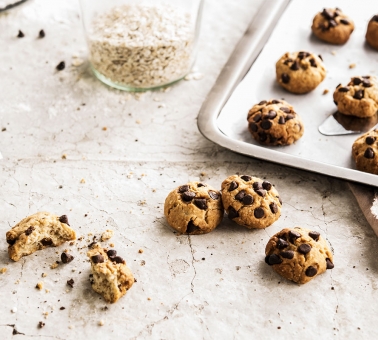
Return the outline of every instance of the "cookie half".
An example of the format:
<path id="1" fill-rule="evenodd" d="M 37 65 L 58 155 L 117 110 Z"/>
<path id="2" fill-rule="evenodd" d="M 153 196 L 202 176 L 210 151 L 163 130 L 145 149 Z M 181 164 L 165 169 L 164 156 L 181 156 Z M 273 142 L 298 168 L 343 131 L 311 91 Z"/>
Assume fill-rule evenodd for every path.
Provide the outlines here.
<path id="1" fill-rule="evenodd" d="M 292 229 L 287 228 L 280 231 L 270 238 L 265 250 L 265 262 L 269 265 L 280 275 L 289 280 L 302 284 L 307 283 L 317 276 L 323 273 L 328 269 L 334 269 L 333 259 L 333 255 L 329 248 L 327 243 L 322 237 L 319 232 L 297 227 Z"/>
<path id="2" fill-rule="evenodd" d="M 352 147 L 352 155 L 355 162 L 358 170 L 378 175 L 378 129 L 375 129 L 366 133 L 358 138 L 357 138 Z"/>

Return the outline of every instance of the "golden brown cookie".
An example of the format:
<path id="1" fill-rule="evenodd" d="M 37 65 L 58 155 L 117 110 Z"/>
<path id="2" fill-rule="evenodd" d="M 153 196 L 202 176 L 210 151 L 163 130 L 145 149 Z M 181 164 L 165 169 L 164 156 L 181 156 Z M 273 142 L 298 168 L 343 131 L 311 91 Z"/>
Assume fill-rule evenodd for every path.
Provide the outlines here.
<path id="1" fill-rule="evenodd" d="M 333 95 L 334 101 L 338 108 L 338 111 L 346 115 L 353 115 L 362 118 L 374 116 L 378 109 L 378 82 L 377 78 L 370 76 L 364 76 L 360 77 L 353 77 L 347 86 L 338 85 Z"/>
<path id="2" fill-rule="evenodd" d="M 312 30 L 315 36 L 322 40 L 332 44 L 343 44 L 347 42 L 354 29 L 354 24 L 351 18 L 347 16 L 338 8 L 331 9 L 327 8 L 320 12 L 314 17 L 312 26 Z"/>
<path id="3" fill-rule="evenodd" d="M 200 182 L 191 182 L 177 188 L 170 192 L 165 201 L 164 209 L 164 213 L 170 226 L 179 232 L 194 235 L 209 233 L 217 227 L 223 219 L 224 211 L 221 198 L 221 193 L 210 186 Z"/>
<path id="4" fill-rule="evenodd" d="M 287 52 L 276 62 L 276 78 L 278 83 L 287 90 L 293 93 L 300 94 L 309 92 L 315 89 L 324 79 L 326 75 L 326 70 L 320 55 L 319 56 L 305 51 L 291 53 Z"/>
<path id="5" fill-rule="evenodd" d="M 38 250 L 48 247 L 56 247 L 67 241 L 76 239 L 76 234 L 74 230 L 69 227 L 67 215 L 57 216 L 48 212 L 39 212 L 22 220 L 6 233 L 6 238 L 8 245 L 8 252 L 9 256 L 12 260 L 17 261 L 22 257 L 33 253 Z"/>
<path id="6" fill-rule="evenodd" d="M 232 175 L 223 181 L 221 189 L 223 204 L 229 218 L 239 224 L 249 228 L 265 228 L 271 225 L 280 217 L 281 213 L 282 202 L 277 191 L 274 186 L 269 182 L 256 177 L 245 175 L 240 176 L 236 175 Z"/>
<path id="7" fill-rule="evenodd" d="M 247 117 L 249 125 L 248 126 L 250 132 L 255 140 L 261 144 L 273 146 L 282 145 L 290 145 L 300 138 L 301 138 L 304 132 L 304 126 L 300 117 L 294 110 L 293 106 L 283 100 L 274 100 L 262 101 L 258 104 L 254 105 L 249 112 Z"/>
<path id="8" fill-rule="evenodd" d="M 369 22 L 367 29 L 366 36 L 366 40 L 370 46 L 377 50 L 378 50 L 378 15 L 374 15 L 370 21 Z"/>
<path id="9" fill-rule="evenodd" d="M 110 303 L 114 303 L 120 298 L 125 295 L 132 286 L 135 280 L 131 271 L 126 265 L 125 261 L 122 257 L 118 256 L 116 250 L 108 250 L 103 248 L 98 244 L 94 244 L 87 253 L 91 263 L 92 274 L 90 274 L 90 282 L 94 291 L 102 295 L 105 300 Z"/>
<path id="10" fill-rule="evenodd" d="M 375 129 L 366 133 L 358 138 L 357 138 L 352 147 L 352 155 L 355 162 L 358 170 L 378 175 L 378 129 Z"/>
<path id="11" fill-rule="evenodd" d="M 303 284 L 308 282 L 318 275 L 322 274 L 328 269 L 334 269 L 333 259 L 333 255 L 328 246 L 326 241 L 322 238 L 319 232 L 297 227 L 293 229 L 283 229 L 270 238 L 265 250 L 265 262 L 269 265 L 280 275 L 294 282 Z"/>

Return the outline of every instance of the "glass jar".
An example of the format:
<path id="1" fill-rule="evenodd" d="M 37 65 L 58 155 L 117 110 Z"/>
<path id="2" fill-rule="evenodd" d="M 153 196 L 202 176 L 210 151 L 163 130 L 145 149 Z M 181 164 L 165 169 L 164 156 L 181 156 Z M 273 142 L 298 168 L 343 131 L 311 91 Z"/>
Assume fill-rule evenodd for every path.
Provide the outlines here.
<path id="1" fill-rule="evenodd" d="M 98 79 L 107 84 L 118 89 L 129 91 L 144 91 L 168 85 L 181 79 L 189 73 L 195 59 L 203 4 L 203 0 L 80 0 L 83 20 L 89 51 L 89 59 L 92 70 Z"/>

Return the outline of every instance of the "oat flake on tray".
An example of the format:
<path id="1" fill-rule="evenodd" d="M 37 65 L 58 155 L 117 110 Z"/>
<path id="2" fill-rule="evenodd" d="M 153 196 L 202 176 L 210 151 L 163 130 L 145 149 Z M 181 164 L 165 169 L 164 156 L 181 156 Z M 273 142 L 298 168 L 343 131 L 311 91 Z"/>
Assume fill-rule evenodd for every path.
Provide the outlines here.
<path id="1" fill-rule="evenodd" d="M 165 85 L 184 77 L 190 70 L 193 61 L 195 33 L 191 24 L 189 13 L 181 12 L 170 6 L 158 7 L 126 5 L 114 8 L 108 12 L 100 15 L 95 18 L 89 37 L 90 61 L 96 72 L 107 78 L 112 82 L 123 86 L 135 88 L 150 88 Z"/>

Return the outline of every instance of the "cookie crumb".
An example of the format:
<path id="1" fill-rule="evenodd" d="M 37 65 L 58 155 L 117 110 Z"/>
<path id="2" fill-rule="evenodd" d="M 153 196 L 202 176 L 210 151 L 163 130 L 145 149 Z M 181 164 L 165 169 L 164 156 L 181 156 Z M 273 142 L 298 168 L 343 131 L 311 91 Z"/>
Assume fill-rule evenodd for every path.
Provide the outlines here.
<path id="1" fill-rule="evenodd" d="M 328 89 L 324 89 L 323 94 L 324 95 L 330 92 L 329 91 Z"/>
<path id="2" fill-rule="evenodd" d="M 57 268 L 59 264 L 57 262 L 53 262 L 55 263 L 51 264 L 50 268 L 53 269 Z"/>
<path id="3" fill-rule="evenodd" d="M 201 172 L 200 175 L 202 177 L 206 176 L 207 175 L 206 172 Z"/>
<path id="4" fill-rule="evenodd" d="M 105 324 L 104 320 L 100 320 L 98 323 L 99 326 L 103 326 Z"/>
<path id="5" fill-rule="evenodd" d="M 352 69 L 356 67 L 356 64 L 355 63 L 351 63 L 349 66 L 350 69 Z"/>
<path id="6" fill-rule="evenodd" d="M 11 310 L 12 313 L 16 313 L 17 312 L 17 308 L 15 307 L 14 306 Z"/>
<path id="7" fill-rule="evenodd" d="M 67 155 L 65 154 L 64 154 L 60 157 L 63 159 L 67 159 Z"/>
<path id="8" fill-rule="evenodd" d="M 3 127 L 1 131 L 3 132 L 7 131 L 6 130 L 5 126 L 4 129 Z"/>
<path id="9" fill-rule="evenodd" d="M 333 55 L 336 55 L 337 54 L 336 51 L 331 51 L 332 56 Z"/>
<path id="10" fill-rule="evenodd" d="M 146 299 L 150 301 L 152 299 L 149 297 Z"/>
<path id="11" fill-rule="evenodd" d="M 109 243 L 109 246 L 113 248 L 115 246 L 114 243 Z"/>
<path id="12" fill-rule="evenodd" d="M 80 58 L 76 57 L 74 57 L 72 61 L 72 66 L 76 67 L 81 66 L 84 62 L 84 60 Z"/>
<path id="13" fill-rule="evenodd" d="M 49 289 L 45 289 L 45 292 L 48 293 L 51 291 Z"/>
<path id="14" fill-rule="evenodd" d="M 38 323 L 38 328 L 43 328 L 45 325 L 45 323 L 41 321 Z"/>
<path id="15" fill-rule="evenodd" d="M 104 131 L 108 130 L 107 129 L 107 127 L 105 126 L 101 129 Z"/>
<path id="16" fill-rule="evenodd" d="M 41 277 L 42 276 L 43 277 L 47 277 L 47 274 L 46 273 L 42 273 Z"/>
<path id="17" fill-rule="evenodd" d="M 72 262 L 74 258 L 72 255 L 66 252 L 64 252 L 61 254 L 61 258 L 62 262 L 66 264 Z"/>
<path id="18" fill-rule="evenodd" d="M 113 237 L 114 232 L 112 231 L 114 230 L 108 229 L 106 231 L 102 233 L 101 237 L 101 241 L 103 242 L 108 240 Z"/>
<path id="19" fill-rule="evenodd" d="M 35 288 L 38 288 L 36 289 L 42 290 L 43 288 L 43 282 L 41 281 L 39 282 L 38 282 Z"/>
<path id="20" fill-rule="evenodd" d="M 140 250 L 137 252 L 142 253 L 145 251 L 143 249 L 138 249 Z"/>
<path id="21" fill-rule="evenodd" d="M 8 268 L 4 267 L 0 269 L 0 273 L 3 274 L 8 270 L 6 269 Z"/>
<path id="22" fill-rule="evenodd" d="M 86 181 L 83 177 L 80 181 L 81 184 L 85 184 L 86 182 Z"/>
<path id="23" fill-rule="evenodd" d="M 44 316 L 46 320 L 48 318 L 46 317 L 50 314 L 47 312 L 45 312 L 41 314 L 45 315 Z"/>

